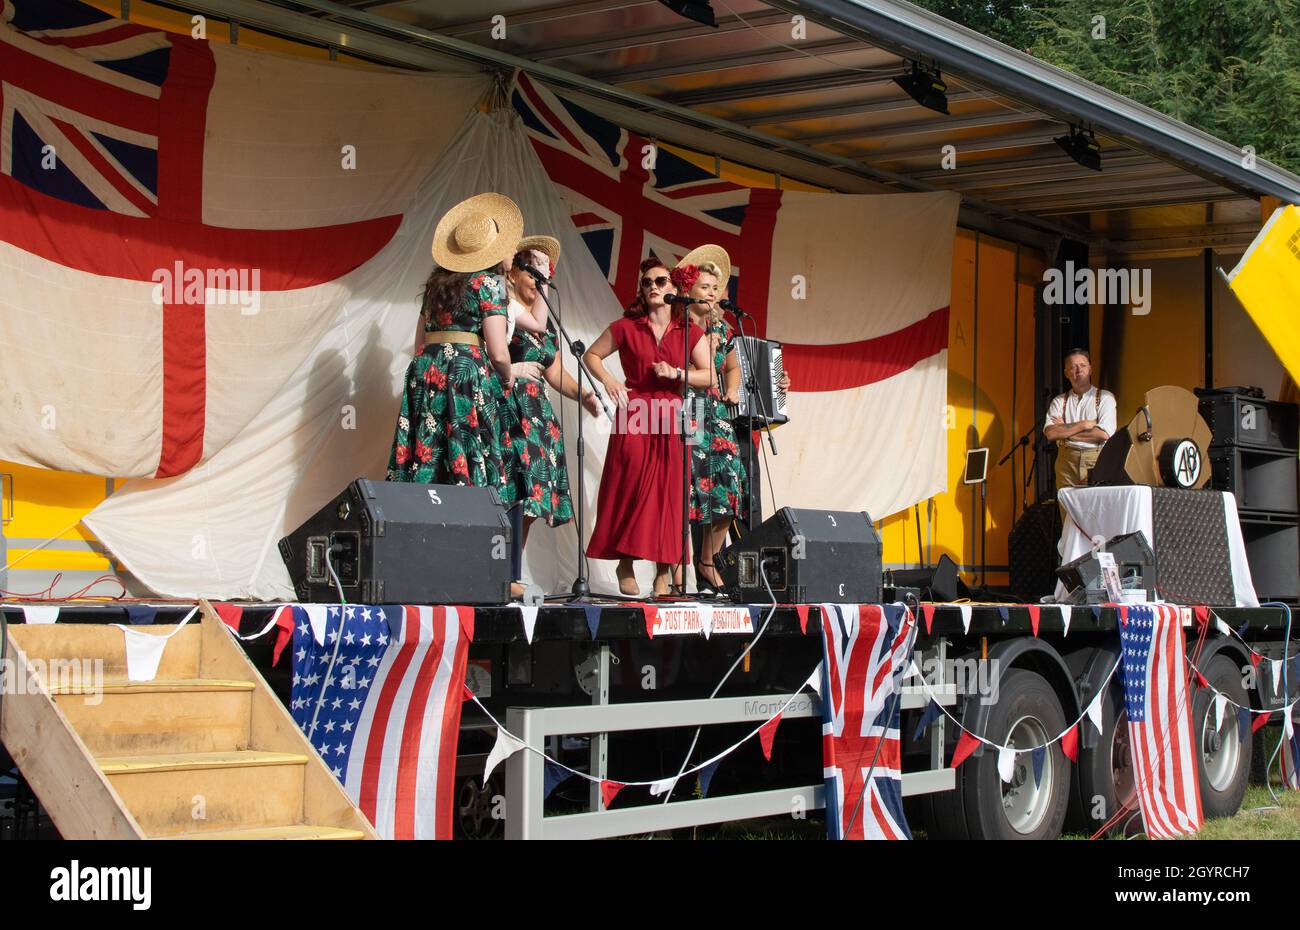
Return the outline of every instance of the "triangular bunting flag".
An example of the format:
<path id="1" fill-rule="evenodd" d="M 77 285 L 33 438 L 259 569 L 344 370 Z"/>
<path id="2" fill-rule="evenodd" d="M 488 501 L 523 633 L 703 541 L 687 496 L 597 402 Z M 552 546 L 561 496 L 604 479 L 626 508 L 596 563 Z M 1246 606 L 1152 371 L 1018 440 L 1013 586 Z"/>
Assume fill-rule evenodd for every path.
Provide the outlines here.
<path id="1" fill-rule="evenodd" d="M 823 669 L 819 665 L 810 675 L 804 685 L 810 688 L 817 694 L 819 699 L 822 697 L 823 683 Z"/>
<path id="2" fill-rule="evenodd" d="M 1016 751 L 1012 748 L 1003 746 L 998 749 L 997 765 L 999 776 L 1004 783 L 1010 783 L 1014 775 Z"/>
<path id="3" fill-rule="evenodd" d="M 759 728 L 758 734 L 761 746 L 765 759 L 770 762 L 775 735 L 778 727 L 781 720 L 782 714 L 778 713 Z"/>
<path id="4" fill-rule="evenodd" d="M 515 605 L 520 612 L 527 643 L 532 644 L 539 608 L 537 605 Z"/>
<path id="5" fill-rule="evenodd" d="M 1078 737 L 1077 724 L 1070 727 L 1063 735 L 1061 739 L 1061 746 L 1064 753 L 1071 761 L 1077 763 L 1078 759 Z"/>
<path id="6" fill-rule="evenodd" d="M 1249 620 L 1247 620 L 1237 629 L 1236 633 L 1239 638 L 1244 638 L 1245 634 L 1249 628 Z"/>
<path id="7" fill-rule="evenodd" d="M 1005 606 L 999 606 L 997 609 L 1000 617 L 1000 621 L 1004 626 L 1009 620 L 1009 608 Z"/>
<path id="8" fill-rule="evenodd" d="M 1094 605 L 1091 609 L 1093 615 L 1094 621 L 1099 621 L 1101 614 L 1101 607 Z"/>
<path id="9" fill-rule="evenodd" d="M 919 741 L 924 733 L 929 727 L 942 713 L 942 709 L 938 703 L 931 699 L 927 704 L 920 718 L 914 731 L 914 741 Z"/>
<path id="10" fill-rule="evenodd" d="M 300 609 L 288 604 L 277 609 L 275 620 L 277 631 L 275 643 L 273 649 L 272 663 L 273 667 L 277 665 L 285 648 L 291 641 L 297 617 L 295 611 Z"/>
<path id="11" fill-rule="evenodd" d="M 462 701 L 471 700 L 475 700 L 476 696 L 471 688 L 466 684 L 462 684 L 462 688 L 461 697 Z"/>
<path id="12" fill-rule="evenodd" d="M 152 681 L 155 677 L 169 636 L 157 635 L 134 630 L 128 627 L 119 625 L 124 635 L 128 680 L 133 681 Z"/>
<path id="13" fill-rule="evenodd" d="M 674 788 L 678 778 L 675 776 L 654 781 L 649 787 L 649 792 L 651 796 L 657 797 L 669 792 Z"/>
<path id="14" fill-rule="evenodd" d="M 1209 682 L 1199 670 L 1195 670 L 1196 679 L 1197 679 L 1198 688 L 1209 688 L 1210 686 Z"/>
<path id="15" fill-rule="evenodd" d="M 582 606 L 584 611 L 589 632 L 592 640 L 597 638 L 601 609 L 600 605 L 585 604 Z"/>
<path id="16" fill-rule="evenodd" d="M 56 622 L 59 615 L 60 608 L 56 606 L 22 606 L 24 622 L 28 624 L 51 624 Z"/>
<path id="17" fill-rule="evenodd" d="M 963 730 L 954 751 L 950 768 L 956 769 L 980 746 L 980 741 L 972 734 Z"/>
<path id="18" fill-rule="evenodd" d="M 1103 734 L 1103 710 L 1101 697 L 1103 692 L 1099 691 L 1088 706 L 1086 710 L 1086 715 L 1096 728 L 1099 735 Z"/>
<path id="19" fill-rule="evenodd" d="M 1249 738 L 1251 730 L 1252 716 L 1253 716 L 1248 708 L 1242 707 L 1238 709 L 1239 733 L 1239 738 L 1243 741 Z"/>
<path id="20" fill-rule="evenodd" d="M 1215 726 L 1216 732 L 1222 729 L 1223 717 L 1228 701 L 1227 696 L 1221 693 L 1216 693 L 1214 700 Z"/>
<path id="21" fill-rule="evenodd" d="M 1293 737 L 1294 731 L 1293 717 L 1289 708 L 1283 711 L 1283 719 L 1282 723 L 1284 739 L 1289 741 Z"/>
<path id="22" fill-rule="evenodd" d="M 657 606 L 650 604 L 643 603 L 636 605 L 640 607 L 644 617 L 647 636 L 653 640 L 655 622 L 658 610 Z"/>
<path id="23" fill-rule="evenodd" d="M 557 763 L 547 760 L 544 767 L 544 799 L 550 797 L 557 787 L 574 775 L 571 770 Z"/>
<path id="24" fill-rule="evenodd" d="M 1272 685 L 1274 694 L 1280 693 L 1280 686 L 1282 670 L 1284 664 L 1282 660 L 1270 660 L 1272 676 Z"/>
<path id="25" fill-rule="evenodd" d="M 962 604 L 958 606 L 961 615 L 963 628 L 964 633 L 969 633 L 972 615 L 972 606 L 968 604 Z"/>
<path id="26" fill-rule="evenodd" d="M 600 784 L 600 789 L 604 807 L 608 809 L 617 795 L 625 786 L 623 783 L 610 780 L 602 780 Z"/>
<path id="27" fill-rule="evenodd" d="M 1059 606 L 1058 609 L 1062 624 L 1063 632 L 1063 636 L 1068 636 L 1069 629 L 1071 624 L 1073 611 L 1071 607 L 1067 606 Z"/>
<path id="28" fill-rule="evenodd" d="M 1251 653 L 1250 660 L 1257 670 L 1263 658 L 1259 653 L 1252 651 Z"/>
<path id="29" fill-rule="evenodd" d="M 499 763 L 525 748 L 525 743 L 502 728 L 498 727 L 496 741 L 486 760 L 482 785 L 486 786 L 492 772 Z"/>
<path id="30" fill-rule="evenodd" d="M 1233 635 L 1232 629 L 1221 619 L 1216 616 L 1214 619 L 1214 625 L 1217 632 L 1224 636 L 1229 637 Z"/>
<path id="31" fill-rule="evenodd" d="M 1028 605 L 1027 609 L 1029 616 L 1030 624 L 1034 638 L 1039 636 L 1040 614 L 1040 608 L 1036 605 Z"/>
<path id="32" fill-rule="evenodd" d="M 809 605 L 799 603 L 796 607 L 802 633 L 806 634 L 809 612 Z"/>
<path id="33" fill-rule="evenodd" d="M 318 646 L 323 646 L 325 642 L 327 623 L 330 609 L 337 615 L 338 611 L 337 607 L 330 608 L 322 604 L 303 604 L 300 608 L 306 612 L 308 622 L 314 639 Z"/>
<path id="34" fill-rule="evenodd" d="M 1048 747 L 1039 746 L 1031 750 L 1031 758 L 1034 780 L 1036 786 L 1040 784 Z"/>
<path id="35" fill-rule="evenodd" d="M 1208 607 L 1203 605 L 1193 607 L 1193 613 L 1198 627 L 1203 628 L 1208 624 L 1209 618 L 1209 611 Z"/>
<path id="36" fill-rule="evenodd" d="M 152 605 L 125 605 L 129 625 L 151 625 L 156 621 L 157 608 Z M 220 607 L 234 605 L 214 605 L 220 614 Z M 237 618 L 233 629 L 238 633 L 238 622 Z M 242 613 L 242 607 L 237 607 L 238 612 Z M 223 622 L 226 617 L 222 616 Z M 230 621 L 226 621 L 228 626 Z"/>
<path id="37" fill-rule="evenodd" d="M 1272 715 L 1270 711 L 1269 713 L 1256 713 L 1252 722 L 1252 732 L 1257 732 L 1267 724 Z"/>
<path id="38" fill-rule="evenodd" d="M 700 603 L 697 608 L 703 634 L 706 640 L 710 638 L 713 619 L 713 606 Z"/>
<path id="39" fill-rule="evenodd" d="M 921 604 L 923 618 L 927 635 L 931 634 L 936 605 L 929 603 Z"/>
<path id="40" fill-rule="evenodd" d="M 700 770 L 698 777 L 701 798 L 707 797 L 711 782 L 722 760 L 718 760 L 711 763 Z"/>
<path id="41" fill-rule="evenodd" d="M 239 633 L 244 608 L 240 605 L 227 603 L 217 603 L 212 605 L 214 609 L 224 624 L 230 628 L 237 634 Z"/>

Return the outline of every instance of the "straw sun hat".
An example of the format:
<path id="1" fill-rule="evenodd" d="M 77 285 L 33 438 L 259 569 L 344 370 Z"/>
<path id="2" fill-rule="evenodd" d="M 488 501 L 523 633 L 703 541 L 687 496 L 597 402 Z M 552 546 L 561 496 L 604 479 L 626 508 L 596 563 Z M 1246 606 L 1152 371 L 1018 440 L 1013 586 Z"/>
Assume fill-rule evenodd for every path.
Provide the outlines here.
<path id="1" fill-rule="evenodd" d="M 725 290 L 730 277 L 731 267 L 729 256 L 725 249 L 720 246 L 712 244 L 706 244 L 692 250 L 683 257 L 676 267 L 679 268 L 685 265 L 694 265 L 698 266 L 707 263 L 714 263 L 721 271 L 721 279 L 718 284 Z"/>
<path id="2" fill-rule="evenodd" d="M 523 218 L 518 206 L 509 198 L 497 193 L 481 193 L 463 201 L 450 209 L 438 222 L 432 242 L 432 257 L 441 268 L 455 272 L 472 272 L 491 268 L 512 257 L 522 236 Z"/>
<path id="3" fill-rule="evenodd" d="M 561 250 L 560 242 L 556 238 L 546 235 L 532 235 L 520 239 L 516 248 L 516 253 L 531 250 L 537 250 L 546 255 L 553 271 L 559 259 Z"/>

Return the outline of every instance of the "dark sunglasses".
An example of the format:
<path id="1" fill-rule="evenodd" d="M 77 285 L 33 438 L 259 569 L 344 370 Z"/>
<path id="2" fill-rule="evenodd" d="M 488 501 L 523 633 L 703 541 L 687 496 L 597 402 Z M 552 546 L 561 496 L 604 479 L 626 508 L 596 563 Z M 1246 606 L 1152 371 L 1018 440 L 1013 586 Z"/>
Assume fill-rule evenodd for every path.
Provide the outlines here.
<path id="1" fill-rule="evenodd" d="M 644 276 L 640 281 L 642 289 L 646 289 L 655 286 L 661 288 L 666 287 L 671 279 L 667 276 L 659 276 L 653 279 Z"/>

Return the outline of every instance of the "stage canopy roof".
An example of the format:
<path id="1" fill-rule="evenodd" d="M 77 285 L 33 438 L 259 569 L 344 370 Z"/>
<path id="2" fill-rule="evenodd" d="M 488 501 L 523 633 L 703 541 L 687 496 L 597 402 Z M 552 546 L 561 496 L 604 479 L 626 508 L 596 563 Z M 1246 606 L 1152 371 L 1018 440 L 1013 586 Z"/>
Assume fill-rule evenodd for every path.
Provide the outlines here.
<path id="1" fill-rule="evenodd" d="M 1063 235 L 1088 242 L 1094 254 L 1113 260 L 1183 254 L 1209 247 L 1240 252 L 1259 231 L 1261 197 L 1300 203 L 1300 177 L 1260 159 L 1249 168 L 1242 149 L 906 2 L 890 0 L 712 0 L 718 28 L 696 24 L 656 0 L 344 0 L 184 0 L 171 5 L 384 63 L 423 69 L 522 69 L 603 115 L 650 137 L 803 181 L 846 192 L 954 190 L 964 194 L 962 225 L 1047 249 Z M 921 107 L 894 82 L 915 60 L 939 67 L 948 86 L 949 116 Z M 1093 130 L 1101 144 L 1102 172 L 1076 165 L 1054 141 L 1073 125 Z M 940 148 L 956 145 L 959 170 L 942 170 Z M 806 35 L 792 36 L 794 15 L 806 17 Z"/>

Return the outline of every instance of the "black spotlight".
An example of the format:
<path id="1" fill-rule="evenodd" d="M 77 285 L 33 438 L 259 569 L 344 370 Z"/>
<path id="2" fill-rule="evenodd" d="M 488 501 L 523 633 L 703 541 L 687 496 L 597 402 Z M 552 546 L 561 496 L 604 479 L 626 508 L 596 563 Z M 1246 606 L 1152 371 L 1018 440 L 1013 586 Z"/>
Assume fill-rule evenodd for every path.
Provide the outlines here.
<path id="1" fill-rule="evenodd" d="M 1081 128 L 1072 125 L 1070 133 L 1064 136 L 1056 137 L 1054 141 L 1077 163 L 1084 167 L 1098 172 L 1102 171 L 1101 162 L 1101 148 L 1094 134 L 1090 129 L 1086 134 Z"/>
<path id="2" fill-rule="evenodd" d="M 942 80 L 939 71 L 926 68 L 912 61 L 910 74 L 894 78 L 895 82 L 915 100 L 918 104 L 946 115 L 949 114 L 946 83 Z"/>
<path id="3" fill-rule="evenodd" d="M 716 20 L 714 11 L 709 0 L 660 0 L 660 2 L 674 12 L 686 18 L 710 27 L 717 28 Z"/>

